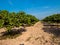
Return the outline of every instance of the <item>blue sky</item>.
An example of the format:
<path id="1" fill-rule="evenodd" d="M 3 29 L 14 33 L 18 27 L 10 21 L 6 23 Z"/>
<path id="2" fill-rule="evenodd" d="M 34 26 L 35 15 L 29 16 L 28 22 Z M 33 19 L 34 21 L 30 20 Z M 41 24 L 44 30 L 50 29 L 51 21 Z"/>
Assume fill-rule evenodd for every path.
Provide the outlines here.
<path id="1" fill-rule="evenodd" d="M 12 12 L 25 11 L 26 13 L 31 14 L 36 16 L 37 18 L 42 19 L 47 16 L 52 15 L 50 14 L 60 13 L 60 0 L 0 0 L 0 10 L 7 10 L 11 12 Z"/>

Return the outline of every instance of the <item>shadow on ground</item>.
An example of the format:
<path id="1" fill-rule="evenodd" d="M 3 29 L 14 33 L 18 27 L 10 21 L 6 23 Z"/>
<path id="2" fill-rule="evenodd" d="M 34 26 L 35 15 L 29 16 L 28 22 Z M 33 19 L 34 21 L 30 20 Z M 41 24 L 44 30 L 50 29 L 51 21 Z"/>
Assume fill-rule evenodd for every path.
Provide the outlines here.
<path id="1" fill-rule="evenodd" d="M 47 27 L 47 23 L 45 26 L 45 23 L 43 28 L 44 32 L 46 32 L 50 34 L 51 33 L 58 37 L 60 37 L 60 28 L 56 27 L 52 26 L 54 25 L 50 26 L 52 25 L 48 26 Z"/>
<path id="2" fill-rule="evenodd" d="M 2 36 L 1 34 L 0 39 L 12 38 L 16 38 L 18 36 L 22 34 L 22 32 L 26 32 L 26 29 L 22 28 L 18 29 L 13 29 L 9 32 L 5 31 L 6 32 L 1 32 Z"/>

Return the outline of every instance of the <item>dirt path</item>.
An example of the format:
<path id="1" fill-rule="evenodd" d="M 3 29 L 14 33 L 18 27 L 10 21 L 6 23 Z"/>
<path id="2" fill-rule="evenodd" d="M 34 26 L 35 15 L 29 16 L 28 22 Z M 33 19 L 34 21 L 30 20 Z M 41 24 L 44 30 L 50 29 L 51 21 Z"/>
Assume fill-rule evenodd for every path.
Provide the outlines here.
<path id="1" fill-rule="evenodd" d="M 18 37 L 14 39 L 12 39 L 0 40 L 0 45 L 18 45 L 22 44 L 27 45 L 54 45 L 50 42 L 52 42 L 51 39 L 51 35 L 47 33 L 42 30 L 43 26 L 44 25 L 40 22 L 37 22 L 35 25 L 30 27 L 26 27 L 27 32 L 26 30 L 26 32 L 22 32 L 24 33 Z"/>

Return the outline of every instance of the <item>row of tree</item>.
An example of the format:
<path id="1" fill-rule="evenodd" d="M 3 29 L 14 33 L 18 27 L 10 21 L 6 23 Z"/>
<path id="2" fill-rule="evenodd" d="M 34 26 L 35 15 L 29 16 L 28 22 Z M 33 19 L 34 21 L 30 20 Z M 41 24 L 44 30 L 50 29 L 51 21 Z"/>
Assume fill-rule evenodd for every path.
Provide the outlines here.
<path id="1" fill-rule="evenodd" d="M 23 24 L 30 25 L 32 25 L 39 21 L 36 17 L 29 14 L 27 14 L 24 12 L 16 12 L 18 13 L 14 12 L 10 12 L 6 10 L 0 10 L 0 28 L 5 27 L 6 27 L 9 32 L 11 29 L 11 28 L 16 27 L 23 26 Z M 53 14 L 53 15 L 45 17 L 43 20 L 45 22 L 58 23 L 60 23 L 60 14 Z"/>
<path id="2" fill-rule="evenodd" d="M 55 14 L 48 16 L 43 19 L 43 21 L 47 22 L 56 23 L 60 23 L 60 14 Z"/>
<path id="3" fill-rule="evenodd" d="M 29 14 L 27 14 L 24 12 L 16 12 L 18 13 L 14 12 L 10 12 L 5 10 L 0 10 L 0 28 L 5 27 L 6 27 L 8 31 L 12 29 L 10 28 L 22 26 L 23 24 L 30 25 L 34 24 L 38 21 L 39 21 L 36 17 Z"/>

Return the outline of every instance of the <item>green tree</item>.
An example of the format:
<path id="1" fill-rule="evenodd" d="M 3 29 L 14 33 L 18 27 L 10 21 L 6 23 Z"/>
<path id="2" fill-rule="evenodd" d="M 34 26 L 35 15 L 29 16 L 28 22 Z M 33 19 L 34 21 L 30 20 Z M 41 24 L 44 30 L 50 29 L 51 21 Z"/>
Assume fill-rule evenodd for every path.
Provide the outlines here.
<path id="1" fill-rule="evenodd" d="M 8 32 L 10 32 L 11 28 L 16 27 L 22 26 L 24 24 L 31 25 L 37 22 L 38 20 L 36 17 L 29 14 L 26 14 L 26 13 L 22 11 L 17 13 L 15 12 L 9 12 L 5 10 L 0 10 L 0 29 L 2 27 L 6 27 Z"/>
<path id="2" fill-rule="evenodd" d="M 43 21 L 48 22 L 56 23 L 60 23 L 60 14 L 54 14 L 52 15 L 47 17 L 43 19 Z"/>

